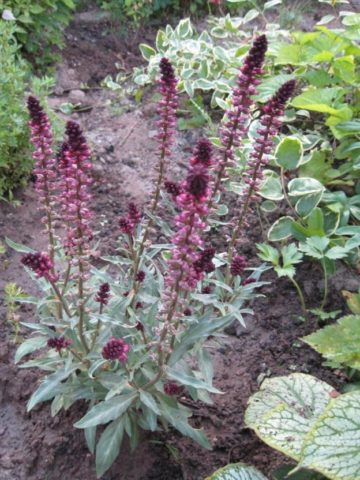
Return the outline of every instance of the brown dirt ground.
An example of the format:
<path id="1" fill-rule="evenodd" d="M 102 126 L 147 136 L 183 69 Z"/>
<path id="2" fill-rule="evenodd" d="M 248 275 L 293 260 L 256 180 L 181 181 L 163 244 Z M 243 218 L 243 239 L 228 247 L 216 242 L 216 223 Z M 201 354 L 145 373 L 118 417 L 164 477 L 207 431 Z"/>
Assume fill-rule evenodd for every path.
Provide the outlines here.
<path id="1" fill-rule="evenodd" d="M 247 318 L 247 329 L 237 326 L 228 329 L 221 346 L 209 343 L 215 364 L 215 385 L 226 394 L 214 398 L 214 406 L 193 403 L 193 425 L 204 427 L 214 447 L 210 453 L 174 432 L 155 434 L 144 438 L 139 448 L 133 453 L 125 446 L 111 470 L 103 476 L 104 480 L 202 480 L 213 471 L 231 461 L 241 461 L 254 465 L 267 474 L 285 459 L 257 439 L 255 435 L 244 427 L 243 419 L 247 398 L 258 389 L 258 381 L 265 376 L 289 374 L 294 371 L 308 372 L 340 388 L 344 381 L 343 374 L 321 367 L 321 358 L 309 348 L 296 340 L 317 328 L 313 320 L 306 324 L 298 321 L 299 303 L 295 292 L 285 279 L 263 287 L 262 292 L 266 297 L 253 301 L 255 315 Z M 77 99 L 91 110 L 71 116 L 82 125 L 93 148 L 95 161 L 94 166 L 93 207 L 96 213 L 102 244 L 102 253 L 114 251 L 116 236 L 116 221 L 130 198 L 141 204 L 145 203 L 151 188 L 151 173 L 156 163 L 156 144 L 154 140 L 156 112 L 150 93 L 139 106 L 115 93 L 94 88 L 83 95 L 79 92 L 81 82 L 96 88 L 105 74 L 115 74 L 114 61 L 120 61 L 127 72 L 140 61 L 137 51 L 138 33 L 129 34 L 125 42 L 119 42 L 111 32 L 107 33 L 108 25 L 82 22 L 78 19 L 67 32 L 67 46 L 64 52 L 64 61 L 59 67 L 56 94 L 49 102 L 55 107 L 66 101 Z M 87 451 L 82 432 L 71 427 L 84 410 L 84 404 L 51 418 L 49 404 L 41 404 L 30 413 L 26 413 L 26 402 L 38 382 L 39 372 L 20 369 L 13 364 L 14 348 L 10 326 L 6 324 L 4 302 L 1 298 L 0 304 L 2 323 L 0 334 L 0 480 L 95 480 L 93 456 Z M 1 241 L 5 237 L 41 250 L 46 244 L 39 232 L 40 215 L 37 210 L 35 194 L 31 185 L 17 194 L 22 204 L 18 208 L 2 203 L 0 213 Z M 32 291 L 28 279 L 19 262 L 19 255 L 8 249 L 1 262 L 0 291 L 9 281 L 15 281 L 27 291 Z M 342 265 L 332 280 L 328 310 L 343 309 L 343 301 L 339 293 L 341 289 L 355 290 L 359 284 L 356 273 Z M 301 266 L 299 278 L 304 285 L 309 305 L 318 305 L 321 291 L 321 274 L 313 264 Z M 190 151 L 197 133 L 191 131 L 179 136 L 176 147 L 177 166 L 171 169 L 174 175 L 180 175 L 184 167 L 184 154 Z M 254 243 L 262 238 L 255 216 L 251 220 L 250 235 L 242 239 L 242 252 L 255 262 Z M 21 307 L 21 320 L 35 321 L 31 308 Z M 178 452 L 178 456 L 171 455 L 170 450 Z"/>

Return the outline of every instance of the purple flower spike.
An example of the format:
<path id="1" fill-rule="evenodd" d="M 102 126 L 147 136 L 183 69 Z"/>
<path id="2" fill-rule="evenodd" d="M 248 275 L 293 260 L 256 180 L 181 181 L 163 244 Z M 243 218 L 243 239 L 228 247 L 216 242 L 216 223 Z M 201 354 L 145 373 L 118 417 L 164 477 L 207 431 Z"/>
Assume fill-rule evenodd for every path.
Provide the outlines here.
<path id="1" fill-rule="evenodd" d="M 176 198 L 176 203 L 180 210 L 180 212 L 175 218 L 176 233 L 172 239 L 174 247 L 171 258 L 168 262 L 169 267 L 166 282 L 168 287 L 186 292 L 194 290 L 197 284 L 204 276 L 204 270 L 196 267 L 196 263 L 199 259 L 198 249 L 203 247 L 203 242 L 201 238 L 201 234 L 206 225 L 204 219 L 208 213 L 207 203 L 210 196 L 210 179 L 208 171 L 211 163 L 211 152 L 210 143 L 206 140 L 200 140 L 195 148 L 194 153 L 190 161 L 188 176 L 181 186 L 182 192 Z"/>
<path id="2" fill-rule="evenodd" d="M 253 151 L 250 156 L 245 173 L 245 181 L 247 187 L 242 194 L 250 201 L 256 194 L 262 179 L 262 168 L 268 164 L 268 157 L 273 147 L 273 138 L 279 131 L 282 124 L 281 117 L 284 113 L 285 104 L 292 96 L 296 86 L 296 80 L 290 80 L 280 87 L 279 89 L 262 109 L 262 116 L 260 120 L 261 127 L 257 131 L 258 135 L 255 142 Z"/>
<path id="3" fill-rule="evenodd" d="M 130 348 L 130 346 L 122 339 L 117 339 L 113 336 L 105 345 L 102 350 L 102 355 L 104 359 L 111 360 L 118 360 L 126 363 L 128 357 L 127 354 Z"/>
<path id="4" fill-rule="evenodd" d="M 62 217 L 66 227 L 67 237 L 65 243 L 67 253 L 72 257 L 77 257 L 79 262 L 85 266 L 86 260 L 86 255 L 89 249 L 89 241 L 92 239 L 93 235 L 90 225 L 90 221 L 92 214 L 88 206 L 91 196 L 88 190 L 91 183 L 90 172 L 91 168 L 90 157 L 90 151 L 79 125 L 72 121 L 66 123 L 66 133 L 68 137 L 68 141 L 63 144 L 59 153 L 59 168 L 61 176 L 60 187 L 61 194 L 60 197 L 62 212 Z"/>
<path id="5" fill-rule="evenodd" d="M 108 283 L 103 283 L 105 284 L 100 285 L 99 289 L 95 297 L 95 301 L 103 305 L 107 305 L 110 297 L 110 287 Z"/>
<path id="6" fill-rule="evenodd" d="M 56 161 L 54 157 L 52 146 L 53 142 L 53 136 L 50 121 L 37 99 L 33 96 L 29 96 L 27 102 L 30 118 L 29 125 L 31 132 L 31 141 L 35 147 L 33 155 L 35 162 L 35 166 L 32 172 L 36 175 L 35 188 L 39 196 L 39 198 L 44 215 L 42 221 L 46 226 L 46 230 L 49 237 L 50 256 L 53 261 L 55 244 L 54 235 L 54 218 L 53 205 L 57 202 L 56 194 L 57 178 L 55 170 Z"/>
<path id="7" fill-rule="evenodd" d="M 160 62 L 160 70 L 161 74 L 160 83 L 160 92 L 162 96 L 162 99 L 159 104 L 158 111 L 160 118 L 157 125 L 158 125 L 159 132 L 157 138 L 160 144 L 160 156 L 162 159 L 171 155 L 171 147 L 174 141 L 175 128 L 176 122 L 176 112 L 178 104 L 178 95 L 176 89 L 177 85 L 177 81 L 174 70 L 169 60 L 163 57 Z"/>
<path id="8" fill-rule="evenodd" d="M 234 154 L 235 148 L 239 147 L 241 143 L 241 138 L 246 135 L 248 121 L 251 107 L 253 103 L 252 97 L 257 93 L 256 87 L 260 82 L 257 77 L 262 74 L 262 67 L 268 45 L 266 35 L 262 35 L 255 39 L 252 47 L 249 51 L 239 72 L 236 85 L 233 90 L 232 95 L 232 105 L 226 112 L 225 121 L 220 130 L 220 137 L 221 145 L 220 150 L 221 154 L 221 158 L 217 165 L 217 175 L 213 191 L 212 199 L 221 187 L 221 183 L 225 175 L 226 168 L 234 164 Z"/>

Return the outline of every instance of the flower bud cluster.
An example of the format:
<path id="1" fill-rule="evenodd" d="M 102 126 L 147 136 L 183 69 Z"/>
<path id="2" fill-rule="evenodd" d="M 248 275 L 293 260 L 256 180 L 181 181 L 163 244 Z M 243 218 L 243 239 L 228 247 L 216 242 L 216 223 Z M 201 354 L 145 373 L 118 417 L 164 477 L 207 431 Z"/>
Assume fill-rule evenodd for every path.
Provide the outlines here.
<path id="1" fill-rule="evenodd" d="M 175 396 L 181 394 L 183 391 L 183 387 L 178 385 L 176 382 L 172 381 L 169 381 L 164 384 L 164 391 L 167 395 L 171 396 Z"/>
<path id="2" fill-rule="evenodd" d="M 57 352 L 59 352 L 63 349 L 66 349 L 72 343 L 71 340 L 67 339 L 64 338 L 66 337 L 61 336 L 60 337 L 52 338 L 48 339 L 47 344 L 49 348 L 53 348 L 56 349 Z"/>
<path id="3" fill-rule="evenodd" d="M 232 262 L 230 268 L 231 274 L 234 276 L 240 276 L 243 272 L 247 265 L 246 257 L 242 256 L 238 256 L 238 255 L 233 257 Z"/>
<path id="4" fill-rule="evenodd" d="M 130 348 L 130 347 L 123 339 L 119 339 L 112 337 L 105 345 L 102 350 L 102 355 L 104 359 L 111 360 L 118 360 L 123 362 L 127 361 L 128 356 L 127 354 Z"/>
<path id="5" fill-rule="evenodd" d="M 110 297 L 110 287 L 108 283 L 102 283 L 104 284 L 100 285 L 99 289 L 95 297 L 95 301 L 101 304 L 102 305 L 107 305 Z"/>
<path id="6" fill-rule="evenodd" d="M 128 206 L 128 213 L 127 217 L 124 217 L 120 218 L 119 223 L 120 230 L 125 234 L 129 235 L 133 235 L 136 228 L 139 223 L 140 223 L 141 219 L 141 214 L 138 209 L 136 205 L 132 202 L 130 202 Z"/>
<path id="7" fill-rule="evenodd" d="M 39 252 L 34 253 L 28 253 L 22 257 L 21 261 L 23 265 L 34 271 L 38 278 L 45 278 L 50 281 L 57 281 L 58 276 L 52 273 L 53 268 L 54 266 L 52 261 L 49 256 L 45 253 Z"/>

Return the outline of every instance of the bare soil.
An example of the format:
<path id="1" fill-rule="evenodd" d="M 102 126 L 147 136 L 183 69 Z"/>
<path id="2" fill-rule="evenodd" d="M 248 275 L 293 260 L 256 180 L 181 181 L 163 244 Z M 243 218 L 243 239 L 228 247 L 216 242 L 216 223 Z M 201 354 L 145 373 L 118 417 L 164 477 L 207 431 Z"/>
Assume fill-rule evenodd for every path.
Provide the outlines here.
<path id="1" fill-rule="evenodd" d="M 243 418 L 247 400 L 258 388 L 260 380 L 269 375 L 285 375 L 295 371 L 310 373 L 328 382 L 336 388 L 341 388 L 345 380 L 343 374 L 324 368 L 320 356 L 297 340 L 317 327 L 314 320 L 304 323 L 299 320 L 300 306 L 295 292 L 287 280 L 277 281 L 268 274 L 269 285 L 263 287 L 261 293 L 266 296 L 253 302 L 255 316 L 248 316 L 246 329 L 237 324 L 227 329 L 222 345 L 209 342 L 216 371 L 214 384 L 226 394 L 214 398 L 214 405 L 208 406 L 183 399 L 194 410 L 193 425 L 204 427 L 213 445 L 213 451 L 207 451 L 171 430 L 144 437 L 139 448 L 131 454 L 126 444 L 111 470 L 103 476 L 104 480 L 202 480 L 216 469 L 231 461 L 241 461 L 254 465 L 267 474 L 285 459 L 257 439 L 255 435 L 244 427 Z M 113 252 L 116 244 L 117 220 L 131 199 L 142 205 L 147 202 L 156 160 L 156 109 L 149 92 L 140 105 L 116 93 L 99 89 L 99 82 L 108 74 L 116 74 L 114 62 L 119 62 L 126 73 L 141 62 L 136 45 L 154 35 L 150 30 L 139 38 L 139 32 L 130 32 L 125 40 L 119 40 L 105 23 L 93 22 L 79 17 L 66 33 L 67 41 L 63 63 L 58 66 L 56 95 L 49 100 L 54 108 L 65 102 L 77 100 L 89 110 L 70 116 L 81 123 L 94 151 L 94 169 L 93 204 L 100 232 L 102 253 Z M 95 480 L 94 458 L 88 451 L 81 431 L 71 426 L 85 412 L 83 403 L 52 419 L 49 404 L 41 404 L 30 413 L 26 413 L 26 403 L 40 378 L 37 371 L 19 369 L 13 362 L 15 348 L 11 328 L 6 322 L 3 294 L 0 303 L 2 326 L 0 338 L 0 480 Z M 46 246 L 40 231 L 40 216 L 32 184 L 17 194 L 22 205 L 17 208 L 2 202 L 0 214 L 1 242 L 5 236 L 40 250 Z M 338 272 L 331 280 L 328 310 L 343 309 L 344 303 L 339 292 L 343 289 L 354 290 L 359 286 L 357 273 L 340 264 Z M 8 249 L 1 262 L 0 291 L 9 282 L 15 282 L 29 292 L 33 290 L 20 263 L 20 255 Z M 308 305 L 315 306 L 320 303 L 322 285 L 320 272 L 312 263 L 301 266 L 299 282 L 304 284 Z M 193 146 L 197 132 L 189 131 L 178 137 L 176 148 L 176 164 L 171 170 L 172 176 L 180 176 L 186 164 L 186 156 Z M 242 253 L 248 257 L 251 264 L 256 264 L 254 243 L 261 240 L 261 232 L 255 216 L 250 218 L 249 234 L 242 239 Z M 20 311 L 22 321 L 36 321 L 32 310 L 23 306 Z M 81 89 L 84 84 L 94 88 L 88 90 Z"/>

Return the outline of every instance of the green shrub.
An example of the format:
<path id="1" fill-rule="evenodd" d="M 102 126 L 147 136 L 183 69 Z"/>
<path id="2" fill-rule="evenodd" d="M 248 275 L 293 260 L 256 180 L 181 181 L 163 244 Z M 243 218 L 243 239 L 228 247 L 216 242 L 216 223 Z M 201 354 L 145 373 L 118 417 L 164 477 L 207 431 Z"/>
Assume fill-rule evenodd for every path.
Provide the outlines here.
<path id="1" fill-rule="evenodd" d="M 69 24 L 75 5 L 74 0 L 38 0 L 35 2 L 32 0 L 0 0 L 0 13 L 6 9 L 10 10 L 16 19 L 17 24 L 16 37 L 19 43 L 26 52 L 31 55 L 36 63 L 40 63 L 41 66 L 49 62 L 53 58 L 51 52 L 51 47 L 56 46 L 62 48 L 63 46 L 62 34 L 65 27 Z M 36 53 L 41 53 L 41 56 L 35 56 Z"/>
<path id="2" fill-rule="evenodd" d="M 12 190 L 23 181 L 32 169 L 32 161 L 29 146 L 29 134 L 27 126 L 27 114 L 24 103 L 24 98 L 28 68 L 25 62 L 18 55 L 19 47 L 14 35 L 15 29 L 15 23 L 0 20 L 0 47 L 2 53 L 0 57 L 0 82 L 1 86 L 0 95 L 0 199 L 6 193 L 11 195 Z"/>

